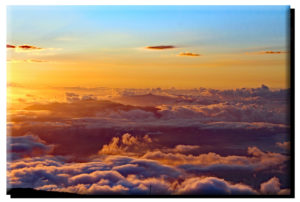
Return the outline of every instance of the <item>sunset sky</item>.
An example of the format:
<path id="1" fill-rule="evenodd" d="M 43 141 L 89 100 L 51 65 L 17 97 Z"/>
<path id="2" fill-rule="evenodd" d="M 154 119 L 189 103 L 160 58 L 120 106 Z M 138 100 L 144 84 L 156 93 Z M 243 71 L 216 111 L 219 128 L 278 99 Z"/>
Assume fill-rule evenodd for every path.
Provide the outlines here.
<path id="1" fill-rule="evenodd" d="M 21 84 L 33 87 L 50 86 L 93 86 L 142 88 L 146 87 L 179 88 L 193 88 L 204 87 L 222 89 L 227 88 L 258 87 L 263 83 L 272 88 L 284 88 L 288 87 L 286 74 L 288 65 L 288 17 L 289 6 L 246 7 L 234 6 L 215 7 L 209 6 L 194 7 L 190 6 L 49 6 L 45 7 L 33 6 L 14 6 L 8 8 L 8 19 L 7 44 L 16 46 L 27 45 L 41 49 L 8 48 L 8 82 Z M 170 46 L 170 48 L 154 49 L 146 47 Z"/>

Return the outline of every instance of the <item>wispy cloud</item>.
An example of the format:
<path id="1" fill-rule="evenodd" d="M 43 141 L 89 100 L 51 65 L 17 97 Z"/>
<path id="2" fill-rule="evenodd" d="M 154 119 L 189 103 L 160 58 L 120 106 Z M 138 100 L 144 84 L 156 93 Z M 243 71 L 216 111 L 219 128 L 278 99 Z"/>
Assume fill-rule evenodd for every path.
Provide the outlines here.
<path id="1" fill-rule="evenodd" d="M 24 60 L 7 60 L 8 63 L 40 63 L 49 62 L 45 60 L 33 59 L 28 59 Z"/>
<path id="2" fill-rule="evenodd" d="M 177 48 L 175 46 L 171 45 L 160 45 L 158 46 L 147 46 L 146 49 L 155 50 L 159 50 L 172 49 Z"/>
<path id="3" fill-rule="evenodd" d="M 183 52 L 177 55 L 180 56 L 195 56 L 193 57 L 202 56 L 200 54 L 188 52 Z"/>
<path id="4" fill-rule="evenodd" d="M 19 45 L 19 46 L 7 44 L 6 46 L 7 48 L 11 48 L 25 50 L 40 50 L 44 48 L 42 48 L 30 45 L 25 44 L 23 45 Z"/>
<path id="5" fill-rule="evenodd" d="M 45 56 L 48 55 L 52 55 L 56 53 L 56 51 L 59 51 L 63 49 L 59 48 L 44 48 L 31 45 L 26 44 L 22 45 L 16 45 L 8 44 L 7 43 L 6 48 L 11 49 L 18 53 L 24 53 L 34 55 L 41 55 Z"/>
<path id="6" fill-rule="evenodd" d="M 247 52 L 244 54 L 253 55 L 251 54 L 255 55 L 259 55 L 270 54 L 284 54 L 289 52 L 285 51 L 258 51 L 256 52 Z"/>
<path id="7" fill-rule="evenodd" d="M 37 50 L 44 49 L 39 47 L 28 45 L 21 45 L 19 46 L 18 47 L 18 48 L 28 50 Z"/>

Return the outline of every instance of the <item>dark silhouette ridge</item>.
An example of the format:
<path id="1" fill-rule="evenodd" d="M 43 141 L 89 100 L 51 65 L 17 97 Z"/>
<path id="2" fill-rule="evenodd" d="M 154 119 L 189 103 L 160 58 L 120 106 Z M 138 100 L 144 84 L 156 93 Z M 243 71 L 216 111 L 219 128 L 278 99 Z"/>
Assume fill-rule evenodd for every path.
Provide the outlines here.
<path id="1" fill-rule="evenodd" d="M 112 195 L 111 194 L 93 195 L 84 195 L 72 193 L 61 192 L 51 191 L 37 190 L 30 188 L 14 188 L 10 189 L 7 189 L 7 195 L 10 195 L 11 198 L 292 198 L 295 196 L 293 195 L 154 195 L 149 192 L 149 195 L 120 195 L 116 194 Z"/>
<path id="2" fill-rule="evenodd" d="M 37 190 L 30 188 L 14 188 L 10 189 L 7 189 L 7 195 L 10 195 L 12 199 L 13 198 L 67 198 L 74 198 L 83 197 L 84 195 L 77 194 L 71 193 L 61 192 L 49 191 Z"/>

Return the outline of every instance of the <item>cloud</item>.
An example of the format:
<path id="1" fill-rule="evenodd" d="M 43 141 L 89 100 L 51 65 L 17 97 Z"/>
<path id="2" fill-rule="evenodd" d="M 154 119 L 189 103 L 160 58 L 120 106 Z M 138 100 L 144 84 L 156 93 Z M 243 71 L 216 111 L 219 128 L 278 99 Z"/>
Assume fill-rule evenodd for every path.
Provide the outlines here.
<path id="1" fill-rule="evenodd" d="M 260 187 L 261 192 L 265 194 L 272 194 L 270 195 L 277 194 L 280 190 L 280 183 L 278 178 L 276 177 L 274 177 L 272 178 L 266 182 L 262 183 Z"/>
<path id="2" fill-rule="evenodd" d="M 38 63 L 47 62 L 49 61 L 37 59 L 30 59 L 25 61 L 32 63 Z"/>
<path id="3" fill-rule="evenodd" d="M 272 54 L 284 54 L 289 52 L 285 51 L 259 51 L 257 52 L 246 52 L 246 54 L 250 55 L 254 54 L 252 55 L 257 55 Z"/>
<path id="4" fill-rule="evenodd" d="M 66 96 L 66 100 L 69 102 L 73 102 L 81 100 L 80 99 L 79 95 L 71 92 L 66 92 L 65 94 Z"/>
<path id="5" fill-rule="evenodd" d="M 152 94 L 143 94 L 146 90 L 140 92 L 130 91 L 133 95 L 112 99 L 113 101 L 106 101 L 96 92 L 91 92 L 91 94 L 79 94 L 76 92 L 66 93 L 66 99 L 68 103 L 50 103 L 41 105 L 37 103 L 26 108 L 26 110 L 37 110 L 44 109 L 56 114 L 61 113 L 61 109 L 66 107 L 71 109 L 64 111 L 64 116 L 70 115 L 83 118 L 83 117 L 108 118 L 126 124 L 130 119 L 132 125 L 157 125 L 162 124 L 187 126 L 194 125 L 200 126 L 200 123 L 205 123 L 204 127 L 215 126 L 216 122 L 220 122 L 219 128 L 223 122 L 223 126 L 235 125 L 241 128 L 244 126 L 247 128 L 252 124 L 260 122 L 266 126 L 269 124 L 283 124 L 288 125 L 287 121 L 288 109 L 287 107 L 289 90 L 280 90 L 272 91 L 264 84 L 260 88 L 228 90 L 199 89 L 193 90 L 161 90 L 161 94 L 156 95 Z M 78 101 L 92 101 L 88 104 L 83 102 Z M 125 93 L 130 90 L 124 90 Z M 153 120 L 148 122 L 144 120 Z M 113 120 L 110 124 L 114 124 Z"/>
<path id="6" fill-rule="evenodd" d="M 97 96 L 96 96 L 92 94 L 88 95 L 84 95 L 80 98 L 82 99 L 80 100 L 87 101 L 97 100 Z"/>
<path id="7" fill-rule="evenodd" d="M 171 45 L 161 45 L 159 46 L 147 46 L 146 49 L 155 50 L 159 50 L 172 49 L 177 48 L 175 46 Z"/>
<path id="8" fill-rule="evenodd" d="M 175 153 L 165 153 L 162 151 L 175 150 L 171 152 L 183 152 L 198 149 L 192 145 L 177 145 L 173 148 L 167 148 L 156 145 L 155 149 L 150 147 L 157 143 L 147 135 L 143 136 L 134 136 L 128 133 L 126 133 L 120 137 L 114 137 L 110 144 L 104 145 L 100 151 L 100 155 L 90 158 L 86 158 L 87 162 L 72 162 L 66 163 L 67 158 L 63 158 L 58 156 L 50 156 L 45 152 L 43 153 L 39 152 L 38 158 L 30 155 L 15 159 L 11 162 L 8 162 L 8 181 L 10 187 L 31 187 L 44 190 L 72 192 L 84 194 L 149 194 L 149 187 L 152 187 L 152 194 L 196 194 L 200 195 L 207 194 L 256 194 L 256 191 L 248 185 L 241 184 L 241 177 L 248 179 L 248 175 L 253 177 L 253 172 L 259 173 L 261 169 L 268 169 L 269 174 L 277 166 L 281 166 L 286 159 L 283 155 L 269 152 L 264 152 L 256 147 L 248 147 L 248 155 L 244 156 L 237 156 L 233 155 L 223 156 L 213 153 L 196 155 Z M 24 153 L 25 152 L 31 154 L 32 148 L 47 150 L 48 145 L 42 140 L 32 135 L 28 135 L 15 138 L 14 152 Z M 290 189 L 286 188 L 278 191 L 278 194 L 289 194 Z M 228 175 L 231 172 L 239 172 L 239 176 L 233 175 Z M 105 151 L 114 155 L 103 155 L 101 151 Z M 262 185 L 262 191 L 271 186 Z M 243 183 L 249 182 L 244 179 Z M 140 155 L 146 152 L 145 156 Z M 72 147 L 77 147 L 75 143 Z M 218 177 L 208 177 L 212 175 Z M 69 139 L 72 139 L 69 133 Z M 225 173 L 220 176 L 219 173 Z M 232 183 L 233 179 L 236 184 Z M 18 144 L 20 141 L 22 145 Z"/>
<path id="9" fill-rule="evenodd" d="M 115 154 L 119 154 L 123 153 L 123 151 L 120 147 L 119 149 L 119 138 L 117 137 L 113 137 L 111 141 L 108 145 L 103 145 L 102 149 L 97 153 L 102 154 L 108 154 L 112 155 Z"/>
<path id="10" fill-rule="evenodd" d="M 66 98 L 68 102 L 50 102 L 45 104 L 43 103 L 35 103 L 25 108 L 25 110 L 31 111 L 40 110 L 48 110 L 52 116 L 63 117 L 75 118 L 93 117 L 98 118 L 105 117 L 116 121 L 120 118 L 134 119 L 138 117 L 143 117 L 147 118 L 152 117 L 157 117 L 160 115 L 157 113 L 158 109 L 154 107 L 141 107 L 137 106 L 125 105 L 119 103 L 113 102 L 106 100 L 99 100 L 93 95 L 86 95 L 80 96 L 79 94 L 66 92 Z M 110 123 L 114 123 L 113 121 Z"/>
<path id="11" fill-rule="evenodd" d="M 185 180 L 194 177 L 214 176 L 224 180 L 229 183 L 246 184 L 258 190 L 261 182 L 274 176 L 281 180 L 282 186 L 281 194 L 289 192 L 288 169 L 289 157 L 287 152 L 283 152 L 278 146 L 288 144 L 290 127 L 286 118 L 288 114 L 287 108 L 289 89 L 272 90 L 266 84 L 256 88 L 246 88 L 223 90 L 199 88 L 195 89 L 156 88 L 152 89 L 113 89 L 116 94 L 129 97 L 126 101 L 133 103 L 145 103 L 144 106 L 114 102 L 103 99 L 103 94 L 113 90 L 98 88 L 93 89 L 71 88 L 66 94 L 66 102 L 41 102 L 28 103 L 28 107 L 23 110 L 9 111 L 8 115 L 9 119 L 8 126 L 11 135 L 16 136 L 24 135 L 29 130 L 45 142 L 35 141 L 43 144 L 47 147 L 55 142 L 55 148 L 49 152 L 41 147 L 34 146 L 33 151 L 39 150 L 40 160 L 25 161 L 25 159 L 37 155 L 29 149 L 28 152 L 14 152 L 18 157 L 13 159 L 14 174 L 10 178 L 14 186 L 34 186 L 42 189 L 78 191 L 89 193 L 104 193 L 111 193 L 116 189 L 121 194 L 129 194 L 134 193 L 145 194 L 149 193 L 149 180 L 157 184 L 157 190 L 163 189 L 165 193 L 176 194 L 175 188 Z M 71 184 L 70 178 L 83 174 L 89 174 L 95 171 L 109 171 L 117 171 L 125 179 L 109 183 L 107 179 L 97 181 L 90 184 Z M 55 159 L 50 163 L 42 163 L 46 157 L 41 155 L 53 155 L 57 158 L 66 158 L 65 163 Z M 151 107 L 146 107 L 152 100 L 158 104 Z M 59 180 L 52 175 L 60 176 Z M 25 98 L 26 92 L 21 97 Z M 22 172 L 28 174 L 23 176 Z"/>
<path id="12" fill-rule="evenodd" d="M 210 184 L 209 190 L 213 190 L 217 193 L 234 194 L 234 188 L 236 184 L 239 190 L 249 190 L 241 185 L 249 186 L 260 194 L 260 184 L 275 176 L 282 183 L 278 194 L 289 194 L 289 153 L 278 148 L 288 145 L 290 129 L 288 118 L 289 89 L 274 90 L 264 84 L 256 88 L 244 88 L 224 90 L 200 88 L 190 89 L 163 88 L 147 89 L 136 89 L 86 88 L 76 87 L 56 89 L 65 92 L 65 102 L 40 102 L 34 101 L 25 103 L 29 106 L 21 110 L 9 110 L 7 127 L 11 136 L 26 136 L 22 139 L 16 140 L 7 146 L 13 149 L 8 153 L 16 156 L 8 161 L 8 182 L 11 187 L 31 187 L 41 189 L 93 194 L 149 194 L 150 185 L 153 193 L 170 194 L 189 193 L 184 191 L 202 190 Z M 122 103 L 110 100 L 114 96 L 123 96 Z M 197 178 L 204 185 L 197 184 L 191 178 Z M 195 189 L 181 183 L 195 184 Z M 34 137 L 27 137 L 27 131 L 31 131 Z M 218 179 L 201 180 L 207 177 L 214 177 Z M 25 91 L 20 98 L 27 98 Z M 13 82 L 10 86 L 19 86 Z"/>
<path id="13" fill-rule="evenodd" d="M 193 57 L 202 56 L 200 54 L 187 52 L 183 52 L 177 55 L 180 56 L 195 56 Z"/>
<path id="14" fill-rule="evenodd" d="M 90 155 L 96 154 L 105 145 L 109 145 L 113 137 L 119 138 L 118 147 L 121 151 L 133 155 L 141 155 L 149 150 L 153 152 L 160 151 L 166 156 L 170 153 L 179 160 L 175 163 L 183 162 L 189 165 L 189 161 L 180 160 L 181 156 L 173 154 L 179 153 L 190 154 L 195 157 L 211 152 L 224 157 L 231 155 L 244 156 L 248 147 L 268 148 L 268 151 L 282 151 L 276 146 L 276 142 L 283 142 L 288 140 L 289 126 L 286 117 L 288 113 L 284 108 L 288 106 L 284 102 L 287 91 L 278 90 L 274 91 L 264 85 L 258 88 L 230 90 L 200 89 L 189 89 L 185 90 L 175 89 L 161 89 L 161 93 L 167 93 L 175 97 L 175 103 L 149 107 L 142 107 L 122 104 L 104 100 L 95 92 L 90 92 L 99 99 L 95 100 L 88 98 L 81 100 L 84 96 L 89 95 L 90 91 L 83 91 L 79 93 L 75 90 L 66 93 L 66 102 L 53 102 L 41 103 L 36 101 L 32 102 L 28 99 L 28 106 L 23 110 L 13 111 L 8 114 L 10 133 L 15 136 L 25 135 L 27 131 L 31 131 L 47 142 L 57 144 L 52 154 L 67 155 L 72 154 L 74 160 L 85 160 Z M 122 135 L 128 133 L 142 143 L 142 137 L 148 133 L 152 141 L 151 145 L 144 142 L 145 147 L 136 148 L 138 144 L 127 145 L 122 143 Z M 218 99 L 219 103 L 205 104 L 199 104 L 198 99 L 206 99 L 207 97 L 212 100 Z M 191 145 L 198 146 L 200 148 L 184 152 L 182 147 L 176 145 Z M 126 89 L 126 92 L 133 92 L 136 96 L 148 92 L 144 89 L 139 91 Z M 143 96 L 141 102 L 147 98 Z"/>
<path id="15" fill-rule="evenodd" d="M 248 168 L 258 170 L 262 170 L 276 166 L 281 165 L 287 161 L 288 157 L 279 153 L 265 152 L 262 151 L 256 147 L 248 147 L 248 154 L 251 155 L 250 157 L 233 155 L 224 156 L 211 152 L 205 154 L 193 155 L 189 154 L 173 153 L 167 153 L 158 150 L 154 151 L 149 151 L 144 154 L 142 158 L 156 160 L 169 165 L 179 165 L 188 164 L 201 165 L 201 167 L 205 166 L 218 165 L 218 164 L 235 166 L 245 166 L 248 170 Z"/>
<path id="16" fill-rule="evenodd" d="M 6 47 L 7 48 L 16 48 L 16 46 L 7 44 Z"/>
<path id="17" fill-rule="evenodd" d="M 17 48 L 25 50 L 39 50 L 44 48 L 42 48 L 30 45 L 20 45 L 18 46 L 17 47 Z"/>
<path id="18" fill-rule="evenodd" d="M 42 50 L 43 48 L 38 47 L 30 45 L 25 44 L 23 45 L 19 45 L 19 46 L 7 44 L 6 46 L 7 48 L 11 48 L 21 50 Z"/>
<path id="19" fill-rule="evenodd" d="M 22 53 L 24 56 L 24 54 L 29 55 L 47 56 L 55 55 L 56 53 L 56 51 L 59 51 L 63 49 L 59 48 L 44 48 L 31 45 L 23 44 L 25 45 L 15 45 L 7 44 L 6 48 L 12 49 L 17 53 Z M 28 60 L 23 60 L 23 62 L 30 62 L 30 60 L 37 60 L 32 62 L 37 62 L 40 60 L 36 59 L 26 59 Z M 21 62 L 22 60 L 18 61 Z M 13 59 L 12 61 L 14 61 Z M 17 61 L 16 59 L 15 61 Z"/>
<path id="20" fill-rule="evenodd" d="M 248 154 L 253 156 L 252 160 L 257 161 L 259 162 L 255 162 L 254 165 L 257 166 L 257 169 L 265 169 L 269 167 L 274 167 L 272 166 L 280 165 L 286 162 L 289 158 L 290 157 L 280 154 L 281 153 L 265 152 L 261 151 L 259 148 L 255 147 L 248 147 Z"/>
<path id="21" fill-rule="evenodd" d="M 132 105 L 143 106 L 156 106 L 166 104 L 173 104 L 177 103 L 181 101 L 182 102 L 185 100 L 178 98 L 176 97 L 178 96 L 162 95 L 153 94 L 151 93 L 145 94 L 139 95 L 141 94 L 136 94 L 133 92 L 129 92 L 125 91 L 120 93 L 120 94 L 122 94 L 111 99 L 113 100 L 120 103 Z"/>
<path id="22" fill-rule="evenodd" d="M 101 150 L 99 150 L 98 154 L 103 155 L 101 154 L 110 155 L 131 155 L 135 156 L 140 154 L 141 150 L 143 151 L 147 151 L 150 147 L 151 145 L 148 144 L 152 143 L 152 139 L 147 135 L 140 137 L 135 137 L 128 133 L 124 133 L 121 138 L 117 137 L 113 137 L 110 143 L 103 146 Z"/>
<path id="23" fill-rule="evenodd" d="M 281 185 L 279 179 L 277 177 L 273 177 L 267 181 L 262 183 L 260 187 L 260 190 L 262 194 L 269 195 L 289 195 L 290 193 L 290 189 L 281 189 L 280 187 Z"/>
<path id="24" fill-rule="evenodd" d="M 110 186 L 108 185 L 101 185 L 101 180 L 100 183 L 91 185 L 86 191 L 83 191 L 83 194 L 94 194 L 109 195 L 113 194 L 115 195 L 126 194 L 126 192 L 130 189 L 121 185 Z M 81 186 L 83 185 L 78 185 Z"/>
<path id="25" fill-rule="evenodd" d="M 253 170 L 254 171 L 269 169 L 283 165 L 289 158 L 286 156 L 279 153 L 265 152 L 256 147 L 248 147 L 247 152 L 249 156 L 228 155 L 224 156 L 211 152 L 207 153 L 202 153 L 198 155 L 193 155 L 189 152 L 199 149 L 200 147 L 196 145 L 176 145 L 175 148 L 162 148 L 158 145 L 151 144 L 153 140 L 147 135 L 143 137 L 135 137 L 127 133 L 120 138 L 114 136 L 109 144 L 103 145 L 102 149 L 97 153 L 100 155 L 122 155 L 142 158 L 157 161 L 167 165 L 178 166 L 186 164 L 194 165 L 198 165 L 204 170 L 213 165 L 219 165 L 223 166 L 225 165 L 232 166 L 232 168 L 236 167 Z"/>
<path id="26" fill-rule="evenodd" d="M 253 177 L 253 173 L 260 173 L 256 171 L 252 165 L 246 165 L 216 164 L 209 165 L 197 164 L 184 164 L 182 165 L 177 166 L 177 168 L 182 169 L 187 173 L 191 175 L 202 176 L 212 175 L 218 177 L 226 179 L 229 179 L 235 182 L 238 182 L 249 183 L 253 186 L 258 184 L 252 182 L 251 180 Z M 239 174 L 237 178 L 236 173 L 240 173 Z"/>
<path id="27" fill-rule="evenodd" d="M 47 62 L 49 61 L 37 59 L 33 59 L 19 60 L 10 59 L 6 61 L 9 63 L 42 63 Z"/>
<path id="28" fill-rule="evenodd" d="M 185 195 L 252 195 L 257 194 L 257 192 L 249 186 L 241 184 L 232 184 L 222 179 L 214 177 L 209 177 L 201 178 L 195 177 L 197 178 L 192 178 L 185 180 L 182 184 L 178 186 L 177 191 L 178 194 Z"/>
<path id="29" fill-rule="evenodd" d="M 111 157 L 102 160 L 83 163 L 64 163 L 52 157 L 35 158 L 27 158 L 9 163 L 8 168 L 8 179 L 10 187 L 30 187 L 38 189 L 43 189 L 47 190 L 72 192 L 86 194 L 105 194 L 112 191 L 116 194 L 149 194 L 149 185 L 151 185 L 153 189 L 153 193 L 162 193 L 167 194 L 166 190 L 168 190 L 170 186 L 164 177 L 164 176 L 174 180 L 178 177 L 179 173 L 177 169 L 162 165 L 156 162 L 148 160 L 143 160 L 125 157 Z M 123 170 L 127 166 L 127 171 Z"/>
<path id="30" fill-rule="evenodd" d="M 268 54 L 277 54 L 288 53 L 284 51 L 265 51 L 261 53 Z"/>
<path id="31" fill-rule="evenodd" d="M 277 146 L 281 148 L 286 150 L 290 150 L 290 141 L 285 141 L 287 142 L 277 142 L 276 145 Z"/>
<path id="32" fill-rule="evenodd" d="M 199 120 L 201 122 L 213 122 L 222 121 L 226 120 L 226 122 L 255 122 L 280 123 L 286 123 L 286 111 L 275 111 L 270 108 L 269 109 L 262 105 L 257 104 L 253 103 L 253 104 L 236 103 L 234 104 L 224 102 L 222 103 L 207 105 L 187 105 L 168 105 L 156 106 L 160 109 L 158 112 L 161 116 L 162 119 L 178 119 L 183 118 L 190 119 L 190 122 L 195 119 Z"/>
<path id="33" fill-rule="evenodd" d="M 122 142 L 124 145 L 128 145 L 129 146 L 135 144 L 139 143 L 138 142 L 137 138 L 133 136 L 132 136 L 128 133 L 127 133 L 123 135 L 122 138 Z M 151 142 L 151 139 L 150 140 Z"/>
<path id="34" fill-rule="evenodd" d="M 176 145 L 174 148 L 166 150 L 170 152 L 180 153 L 184 153 L 193 151 L 198 149 L 201 147 L 198 145 L 183 145 L 179 144 L 181 145 Z"/>
<path id="35" fill-rule="evenodd" d="M 111 171 L 105 170 L 103 171 L 96 171 L 86 174 L 87 173 L 77 175 L 69 179 L 69 183 L 72 185 L 81 184 L 92 184 L 97 182 L 100 180 L 107 180 L 110 182 L 115 183 L 121 180 L 122 180 L 126 179 L 118 172 L 113 170 Z"/>
<path id="36" fill-rule="evenodd" d="M 132 190 L 131 193 L 135 194 L 139 194 L 150 195 L 148 194 L 155 195 L 161 195 L 172 194 L 173 192 L 172 188 L 172 184 L 166 180 L 165 180 L 162 178 L 153 178 L 140 179 L 133 175 L 131 175 L 127 177 L 128 181 L 129 181 L 135 186 Z"/>
<path id="37" fill-rule="evenodd" d="M 46 157 L 42 158 L 38 157 L 21 159 L 8 164 L 8 175 L 7 173 L 9 187 L 29 187 L 42 190 L 68 192 L 83 194 L 118 194 L 168 194 L 183 195 L 187 194 L 196 195 L 239 195 L 243 194 L 247 195 L 259 193 L 255 189 L 245 184 L 239 183 L 233 183 L 225 179 L 211 176 L 194 176 L 188 175 L 181 170 L 161 164 L 155 161 L 117 156 L 112 158 L 111 156 L 104 159 L 81 163 L 71 162 L 73 163 L 64 163 L 56 158 L 52 157 Z M 280 193 L 288 193 L 286 189 Z"/>
<path id="38" fill-rule="evenodd" d="M 35 156 L 44 155 L 49 152 L 53 149 L 53 145 L 47 145 L 45 141 L 41 140 L 38 136 L 35 136 L 31 134 L 26 134 L 28 135 L 20 136 L 16 137 L 8 136 L 7 143 L 8 153 L 8 157 L 12 159 L 22 158 L 30 156 Z"/>
<path id="39" fill-rule="evenodd" d="M 84 101 L 95 101 L 97 100 L 97 96 L 96 96 L 92 94 L 79 96 L 81 95 L 74 93 L 70 92 L 67 92 L 65 93 L 67 102 L 71 102 Z"/>

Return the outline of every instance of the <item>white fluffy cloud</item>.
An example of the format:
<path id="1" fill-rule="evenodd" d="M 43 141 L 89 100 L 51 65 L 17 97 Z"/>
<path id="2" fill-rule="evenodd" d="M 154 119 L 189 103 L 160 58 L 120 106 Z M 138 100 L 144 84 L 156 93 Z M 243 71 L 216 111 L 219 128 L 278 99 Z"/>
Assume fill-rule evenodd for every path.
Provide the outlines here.
<path id="1" fill-rule="evenodd" d="M 10 186 L 15 187 L 31 187 L 43 190 L 69 192 L 83 194 L 149 194 L 151 191 L 151 194 L 195 194 L 199 195 L 208 194 L 223 194 L 227 195 L 250 194 L 257 194 L 257 191 L 249 186 L 239 183 L 232 183 L 224 179 L 213 177 L 195 177 L 184 174 L 178 169 L 166 166 L 154 161 L 144 160 L 134 158 L 122 157 L 117 157 L 110 159 L 104 159 L 101 161 L 95 161 L 84 163 L 64 163 L 52 157 L 45 158 L 45 161 L 41 162 L 41 158 L 34 157 L 21 160 L 9 164 L 8 178 Z"/>
<path id="2" fill-rule="evenodd" d="M 249 186 L 241 184 L 232 184 L 223 179 L 218 178 L 214 177 L 205 177 L 203 178 L 191 178 L 186 180 L 181 184 L 178 187 L 177 192 L 178 194 L 189 195 L 252 195 L 257 194 L 257 192 Z"/>

